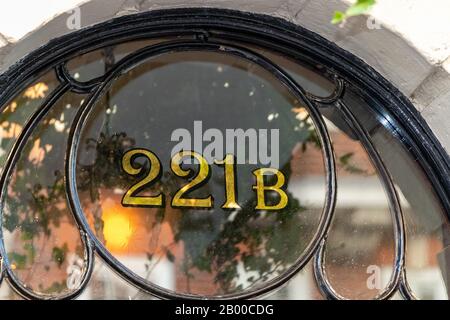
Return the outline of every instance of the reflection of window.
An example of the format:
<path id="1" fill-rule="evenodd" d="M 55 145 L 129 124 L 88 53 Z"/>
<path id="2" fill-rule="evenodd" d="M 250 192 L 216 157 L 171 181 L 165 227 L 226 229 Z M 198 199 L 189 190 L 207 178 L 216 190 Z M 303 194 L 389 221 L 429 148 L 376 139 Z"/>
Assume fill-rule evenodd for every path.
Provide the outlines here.
<path id="1" fill-rule="evenodd" d="M 419 298 L 447 299 L 449 227 L 442 194 L 431 174 L 423 169 L 426 163 L 413 154 L 400 124 L 396 123 L 377 95 L 362 91 L 357 79 L 343 75 L 313 56 L 291 56 L 290 51 L 266 42 L 246 42 L 241 38 L 214 36 L 197 38 L 193 32 L 183 37 L 128 41 L 117 38 L 115 43 L 66 60 L 64 66 L 53 63 L 56 69 L 33 76 L 35 82 L 11 94 L 1 114 L 1 164 L 6 183 L 3 192 L 3 223 L 5 264 L 11 286 L 28 298 L 50 295 L 71 295 L 87 284 L 80 298 L 147 299 L 152 297 L 145 290 L 164 297 L 214 297 L 228 295 L 235 297 L 255 297 L 290 280 L 289 284 L 271 298 L 313 299 L 328 296 L 362 299 L 390 295 L 401 286 L 405 295 L 415 293 Z M 214 207 L 207 209 L 170 207 L 170 199 L 186 181 L 175 177 L 169 165 L 174 147 L 173 133 L 181 129 L 191 134 L 193 150 L 204 154 L 210 142 L 218 143 L 221 155 L 242 152 L 244 161 L 236 166 L 237 194 L 241 209 L 225 210 L 219 206 L 225 202 L 223 167 L 211 163 L 208 183 L 192 192 L 189 197 L 214 196 Z M 142 177 L 132 177 L 122 170 L 121 159 L 131 148 L 144 148 L 156 153 L 163 167 L 157 184 L 139 192 L 141 196 L 166 195 L 166 205 L 158 208 L 126 207 L 121 204 L 124 193 Z M 286 178 L 287 207 L 273 212 L 255 210 L 254 169 L 274 165 Z M 246 136 L 231 149 L 225 133 L 241 128 Z M 329 231 L 326 216 L 327 206 L 331 209 L 336 191 L 336 206 Z M 145 159 L 136 157 L 134 165 L 145 172 L 151 169 Z M 317 251 L 323 235 L 328 235 L 323 260 Z M 96 246 L 96 255 L 106 261 L 101 263 L 86 246 L 87 238 Z M 327 135 L 331 137 L 335 157 L 327 155 Z M 220 141 L 207 138 L 197 141 L 206 131 L 224 139 Z M 0 292 L 3 298 L 13 297 L 4 283 Z M 266 201 L 276 203 L 279 195 L 269 192 Z M 120 272 L 124 279 L 113 274 L 108 266 Z M 185 168 L 196 170 L 197 163 L 186 164 Z M 78 232 L 78 226 L 89 234 L 86 238 Z M 401 265 L 406 248 L 406 268 Z M 258 147 L 266 145 L 263 157 Z M 268 134 L 276 129 L 280 136 Z M 334 171 L 337 177 L 336 188 L 333 179 Z"/>

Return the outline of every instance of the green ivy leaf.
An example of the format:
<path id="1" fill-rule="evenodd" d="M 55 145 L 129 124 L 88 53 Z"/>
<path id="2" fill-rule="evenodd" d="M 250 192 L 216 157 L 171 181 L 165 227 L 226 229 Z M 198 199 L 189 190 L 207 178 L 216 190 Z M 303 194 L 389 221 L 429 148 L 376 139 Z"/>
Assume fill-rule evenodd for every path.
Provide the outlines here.
<path id="1" fill-rule="evenodd" d="M 336 11 L 331 21 L 332 24 L 337 24 L 341 23 L 345 20 L 346 16 L 344 12 L 338 11 Z"/>
<path id="2" fill-rule="evenodd" d="M 348 165 L 350 161 L 354 155 L 353 151 L 345 154 L 340 157 L 339 158 L 339 162 L 343 165 Z"/>
<path id="3" fill-rule="evenodd" d="M 363 14 L 370 10 L 373 5 L 375 4 L 375 0 L 357 0 L 357 2 L 353 5 L 347 9 L 346 13 L 345 13 L 347 17 L 355 16 Z"/>
<path id="4" fill-rule="evenodd" d="M 68 249 L 67 243 L 66 243 L 60 248 L 55 246 L 52 250 L 52 257 L 53 261 L 57 264 L 59 268 L 61 267 L 65 260 Z"/>
<path id="5" fill-rule="evenodd" d="M 331 22 L 333 24 L 338 24 L 343 22 L 349 17 L 361 15 L 367 12 L 376 4 L 376 0 L 358 0 L 344 12 L 340 11 L 335 12 Z"/>

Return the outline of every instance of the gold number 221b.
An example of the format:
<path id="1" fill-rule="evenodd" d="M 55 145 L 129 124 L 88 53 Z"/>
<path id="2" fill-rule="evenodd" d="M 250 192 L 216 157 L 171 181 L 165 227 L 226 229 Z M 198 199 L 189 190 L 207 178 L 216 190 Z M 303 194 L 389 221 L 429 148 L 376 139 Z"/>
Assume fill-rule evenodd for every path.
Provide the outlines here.
<path id="1" fill-rule="evenodd" d="M 122 201 L 122 205 L 126 206 L 147 207 L 164 207 L 165 198 L 163 193 L 153 196 L 137 196 L 144 188 L 148 188 L 160 179 L 162 172 L 162 166 L 157 156 L 151 151 L 144 149 L 133 149 L 125 153 L 122 159 L 122 168 L 128 175 L 137 176 L 142 174 L 142 167 L 137 167 L 132 164 L 139 157 L 146 158 L 150 165 L 149 171 L 146 176 L 131 187 L 124 195 Z M 206 159 L 199 154 L 193 151 L 182 151 L 173 156 L 171 163 L 171 170 L 177 176 L 186 179 L 192 175 L 192 170 L 186 170 L 181 167 L 184 158 L 192 158 L 197 160 L 199 168 L 194 177 L 190 178 L 190 182 L 179 189 L 172 197 L 171 206 L 177 208 L 212 208 L 214 200 L 211 195 L 203 198 L 185 198 L 186 194 L 197 189 L 209 181 L 211 174 L 211 169 Z M 252 172 L 256 178 L 256 183 L 253 187 L 256 193 L 257 204 L 254 210 L 280 210 L 286 207 L 288 203 L 288 196 L 282 188 L 285 186 L 285 178 L 282 172 L 276 169 L 270 168 L 261 168 Z M 225 189 L 226 201 L 221 207 L 224 209 L 239 209 L 241 206 L 237 203 L 236 172 L 236 165 L 234 156 L 229 154 L 221 161 L 216 160 L 215 165 L 224 166 L 225 178 Z M 266 192 L 276 192 L 279 197 L 278 203 L 273 205 L 266 204 Z M 269 174 L 276 176 L 276 184 L 268 186 L 264 184 L 264 176 Z"/>

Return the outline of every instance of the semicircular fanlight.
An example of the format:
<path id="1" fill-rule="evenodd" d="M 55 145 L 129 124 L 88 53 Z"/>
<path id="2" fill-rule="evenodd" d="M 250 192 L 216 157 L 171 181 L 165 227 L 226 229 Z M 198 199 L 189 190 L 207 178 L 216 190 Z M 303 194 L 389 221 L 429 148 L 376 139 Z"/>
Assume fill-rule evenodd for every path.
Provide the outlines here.
<path id="1" fill-rule="evenodd" d="M 154 30 L 149 20 L 133 29 L 139 20 L 113 26 L 105 31 L 101 45 L 87 33 L 77 47 L 58 48 L 46 64 L 36 68 L 25 60 L 0 96 L 1 109 L 0 140 L 0 213 L 1 217 L 0 276 L 23 298 L 36 299 L 145 297 L 203 299 L 257 298 L 283 288 L 279 293 L 293 298 L 368 299 L 387 299 L 399 294 L 408 299 L 426 297 L 419 284 L 425 271 L 433 281 L 434 297 L 446 296 L 441 274 L 449 275 L 446 264 L 449 229 L 443 193 L 430 187 L 431 179 L 412 152 L 401 123 L 386 111 L 384 95 L 364 86 L 359 79 L 365 68 L 353 68 L 354 75 L 339 67 L 344 60 L 333 59 L 307 37 L 288 38 L 276 29 L 264 34 L 249 20 L 241 21 L 237 12 L 235 17 L 247 33 L 235 33 L 224 19 L 211 24 L 211 17 L 198 16 L 206 21 L 202 32 L 187 18 L 181 29 Z M 107 278 L 106 265 L 121 278 Z M 374 89 L 379 83 L 369 77 Z M 406 255 L 406 246 L 416 246 Z M 129 35 L 119 28 L 130 28 Z"/>

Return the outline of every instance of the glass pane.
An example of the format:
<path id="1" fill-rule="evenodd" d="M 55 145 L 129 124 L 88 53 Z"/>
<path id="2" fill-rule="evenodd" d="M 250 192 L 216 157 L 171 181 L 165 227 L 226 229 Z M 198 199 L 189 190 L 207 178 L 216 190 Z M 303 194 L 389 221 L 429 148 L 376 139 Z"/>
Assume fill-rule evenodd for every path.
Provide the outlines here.
<path id="1" fill-rule="evenodd" d="M 67 136 L 74 115 L 84 96 L 66 93 L 34 129 L 13 169 L 8 186 L 8 192 L 2 209 L 3 213 L 3 230 L 6 249 L 11 268 L 20 281 L 29 289 L 41 294 L 49 294 L 54 295 L 66 293 L 77 288 L 81 273 L 74 273 L 74 263 L 81 259 L 80 269 L 84 270 L 84 251 L 81 241 L 79 231 L 67 206 L 65 188 L 63 177 Z"/>
<path id="2" fill-rule="evenodd" d="M 54 89 L 57 84 L 57 80 L 55 75 L 53 72 L 49 72 L 17 95 L 3 110 L 0 115 L 0 172 L 4 171 L 3 170 L 4 163 L 13 145 L 22 131 L 23 127 L 26 122 Z"/>
<path id="3" fill-rule="evenodd" d="M 381 121 L 382 115 L 366 111 L 372 109 L 364 108 L 361 100 L 349 91 L 348 101 L 354 106 L 354 111 L 372 137 L 374 143 L 390 172 L 399 192 L 403 199 L 402 208 L 405 216 L 407 243 L 406 269 L 410 285 L 417 297 L 423 299 L 448 299 L 449 282 L 449 251 L 450 227 L 448 216 L 444 211 L 434 191 L 431 183 L 425 175 L 423 171 L 407 149 L 394 134 L 395 130 L 387 121 Z"/>
<path id="4" fill-rule="evenodd" d="M 190 52 L 168 54 L 148 60 L 122 74 L 96 104 L 82 134 L 78 157 L 78 188 L 87 218 L 96 234 L 109 251 L 126 266 L 141 277 L 164 288 L 178 292 L 205 295 L 217 295 L 243 292 L 260 286 L 283 273 L 302 253 L 312 238 L 322 211 L 324 196 L 303 197 L 297 187 L 308 175 L 308 171 L 299 166 L 307 149 L 313 150 L 310 161 L 318 169 L 324 165 L 313 125 L 305 108 L 274 76 L 253 63 L 232 56 L 216 53 Z M 184 150 L 194 150 L 204 155 L 210 164 L 211 176 L 206 184 L 192 192 L 186 197 L 203 199 L 210 194 L 214 196 L 214 206 L 208 210 L 172 207 L 170 203 L 175 193 L 189 181 L 175 177 L 170 168 L 171 156 L 180 139 L 179 133 L 186 133 L 192 138 Z M 139 180 L 124 173 L 120 166 L 123 155 L 133 148 L 146 148 L 156 154 L 162 165 L 162 180 L 139 195 L 154 196 L 163 191 L 166 197 L 165 208 L 146 208 L 126 207 L 121 204 L 125 192 Z M 286 179 L 288 204 L 284 209 L 275 211 L 256 210 L 253 170 L 263 167 L 272 167 L 282 171 Z M 213 163 L 212 159 L 223 159 L 227 152 L 234 154 L 238 163 L 236 171 L 238 201 L 242 208 L 237 210 L 220 209 L 225 202 L 224 168 Z M 244 139 L 233 148 L 227 137 L 227 128 L 230 138 L 235 129 L 242 129 Z M 141 158 L 136 158 L 136 165 L 148 171 L 148 162 Z M 184 163 L 183 167 L 198 171 L 198 162 Z M 315 183 L 324 188 L 323 167 Z M 208 147 L 213 142 L 217 146 L 209 157 Z M 274 192 L 272 201 L 276 204 L 280 197 Z M 164 270 L 165 277 L 160 276 L 159 270 Z"/>
<path id="5" fill-rule="evenodd" d="M 96 257 L 92 277 L 87 287 L 79 297 L 76 298 L 79 300 L 155 300 L 156 298 L 134 287 L 126 282 L 110 269 L 100 258 Z M 170 272 L 169 274 L 163 265 L 155 273 L 159 277 L 165 278 L 170 277 Z M 137 262 L 139 266 L 140 264 L 139 258 Z"/>
<path id="6" fill-rule="evenodd" d="M 128 55 L 133 53 L 140 49 L 160 43 L 171 39 L 167 38 L 156 38 L 158 39 L 153 39 L 128 42 L 95 50 L 84 54 L 70 60 L 66 65 L 70 75 L 76 80 L 82 82 L 86 82 L 94 79 L 103 76 L 107 70 L 111 69 L 115 64 Z M 181 37 L 177 37 L 176 39 L 181 39 Z"/>
<path id="7" fill-rule="evenodd" d="M 338 194 L 334 221 L 328 239 L 325 261 L 330 282 L 336 291 L 342 296 L 349 299 L 372 299 L 385 288 L 393 271 L 394 255 L 394 239 L 392 223 L 388 200 L 385 194 L 383 183 L 361 143 L 333 125 L 329 125 L 337 160 L 338 186 Z"/>
<path id="8" fill-rule="evenodd" d="M 327 97 L 332 95 L 336 88 L 335 84 L 325 77 L 320 71 L 326 69 L 322 66 L 316 64 L 312 70 L 311 66 L 303 65 L 301 61 L 294 61 L 294 60 L 274 52 L 250 46 L 250 48 L 267 58 L 274 63 L 281 67 L 305 90 L 309 93 L 319 97 Z"/>

